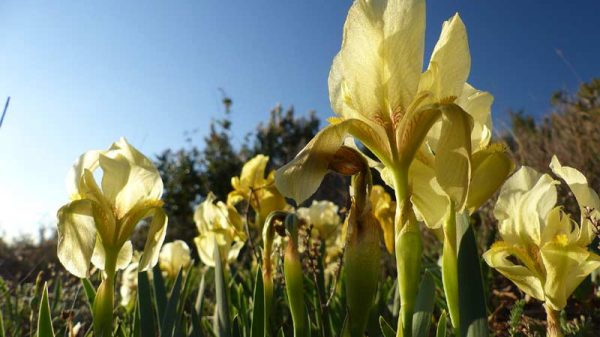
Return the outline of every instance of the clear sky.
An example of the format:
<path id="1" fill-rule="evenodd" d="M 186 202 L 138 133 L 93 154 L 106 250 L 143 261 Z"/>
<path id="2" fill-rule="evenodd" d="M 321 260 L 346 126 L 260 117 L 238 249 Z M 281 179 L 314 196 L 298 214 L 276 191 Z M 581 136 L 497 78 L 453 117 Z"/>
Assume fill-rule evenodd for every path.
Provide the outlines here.
<path id="1" fill-rule="evenodd" d="M 198 128 L 200 136 L 207 132 L 210 119 L 222 113 L 219 88 L 224 88 L 233 99 L 233 127 L 238 141 L 259 122 L 265 120 L 271 107 L 280 102 L 285 106 L 293 104 L 300 114 L 314 108 L 322 118 L 331 115 L 327 92 L 327 76 L 332 59 L 339 49 L 343 24 L 350 0 L 261 0 L 129 1 L 125 0 L 81 1 L 56 1 L 2 0 L 0 4 L 0 104 L 9 96 L 13 97 L 8 113 L 0 130 L 0 235 L 13 236 L 19 233 L 34 233 L 40 224 L 53 227 L 56 209 L 66 201 L 65 176 L 76 157 L 86 150 L 106 148 L 122 135 L 150 157 L 164 149 L 184 146 L 184 131 Z M 599 1 L 529 0 L 429 0 L 427 17 L 427 55 L 437 39 L 443 21 L 458 11 L 467 25 L 472 55 L 471 83 L 478 88 L 490 91 L 495 95 L 494 114 L 500 127 L 509 109 L 521 109 L 539 115 L 549 110 L 549 96 L 557 89 L 575 89 L 579 83 L 600 75 L 599 19 L 600 5 Z M 560 49 L 570 66 L 556 55 Z"/>

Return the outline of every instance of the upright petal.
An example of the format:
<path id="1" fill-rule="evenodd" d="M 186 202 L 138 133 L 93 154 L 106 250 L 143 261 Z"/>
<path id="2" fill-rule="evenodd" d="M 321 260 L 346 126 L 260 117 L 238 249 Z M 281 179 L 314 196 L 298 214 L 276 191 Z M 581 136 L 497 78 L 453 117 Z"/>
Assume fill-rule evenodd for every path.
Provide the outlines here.
<path id="1" fill-rule="evenodd" d="M 443 106 L 442 113 L 442 126 L 439 145 L 435 154 L 435 172 L 438 183 L 452 201 L 457 211 L 461 211 L 464 207 L 467 198 L 471 176 L 471 141 L 470 137 L 473 124 L 473 119 L 457 105 L 451 104 Z"/>
<path id="2" fill-rule="evenodd" d="M 94 219 L 92 215 L 92 201 L 83 199 L 74 201 L 62 207 L 58 212 L 58 233 L 57 254 L 61 263 L 69 272 L 78 277 L 83 278 L 88 276 L 89 265 L 92 257 L 97 237 Z"/>
<path id="3" fill-rule="evenodd" d="M 425 24 L 425 4 L 423 0 L 356 0 L 350 9 L 344 27 L 344 33 L 341 50 L 334 60 L 329 77 L 329 89 L 332 106 L 335 112 L 347 118 L 358 118 L 357 113 L 370 118 L 375 115 L 390 114 L 408 106 L 412 100 L 417 88 L 418 79 L 422 68 Z"/>
<path id="4" fill-rule="evenodd" d="M 419 91 L 429 91 L 433 93 L 437 102 L 450 97 L 455 99 L 461 95 L 464 86 L 469 74 L 471 62 L 466 29 L 459 15 L 455 14 L 450 20 L 444 22 L 441 34 L 432 54 L 428 69 L 424 75 L 419 86 Z"/>
<path id="5" fill-rule="evenodd" d="M 474 125 L 471 137 L 472 141 L 472 149 L 475 151 L 485 148 L 491 140 L 493 123 L 492 124 L 491 108 L 494 98 L 489 92 L 481 91 L 474 88 L 466 82 L 460 96 L 457 98 L 456 103 L 472 116 L 474 121 Z"/>
<path id="6" fill-rule="evenodd" d="M 579 171 L 571 167 L 561 165 L 557 157 L 553 156 L 550 167 L 556 175 L 567 183 L 575 196 L 580 208 L 581 218 L 580 225 L 581 223 L 579 243 L 586 246 L 590 244 L 594 238 L 595 234 L 592 226 L 585 216 L 585 208 L 588 207 L 592 209 L 593 214 L 597 217 L 600 215 L 600 199 L 595 191 L 589 187 L 586 177 Z"/>
<path id="7" fill-rule="evenodd" d="M 99 155 L 103 152 L 98 150 L 92 150 L 83 154 L 77 159 L 67 175 L 67 190 L 71 200 L 84 199 L 88 191 L 85 184 L 82 184 L 82 180 L 84 176 L 84 172 L 87 170 L 92 172 L 99 167 Z"/>
<path id="8" fill-rule="evenodd" d="M 118 216 L 122 217 L 138 203 L 150 200 L 156 200 L 160 199 L 163 189 L 163 185 L 162 180 L 158 171 L 152 162 L 122 138 L 122 139 L 112 145 L 111 149 L 100 155 L 99 162 L 103 170 L 102 189 L 105 197 L 115 206 Z"/>
<path id="9" fill-rule="evenodd" d="M 529 167 L 524 166 L 510 177 L 502 187 L 494 211 L 494 215 L 499 222 L 499 230 L 502 237 L 505 241 L 516 244 L 525 243 L 540 244 L 542 227 L 549 213 L 556 203 L 556 182 L 547 174 L 543 175 Z"/>

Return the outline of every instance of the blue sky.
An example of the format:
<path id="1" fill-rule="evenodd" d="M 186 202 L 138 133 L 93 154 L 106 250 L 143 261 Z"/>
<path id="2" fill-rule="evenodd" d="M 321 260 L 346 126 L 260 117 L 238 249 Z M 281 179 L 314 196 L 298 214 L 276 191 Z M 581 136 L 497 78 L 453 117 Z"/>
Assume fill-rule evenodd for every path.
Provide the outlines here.
<path id="1" fill-rule="evenodd" d="M 85 150 L 106 148 L 122 135 L 149 156 L 164 149 L 184 146 L 184 131 L 198 129 L 200 135 L 207 133 L 210 119 L 222 113 L 219 88 L 224 88 L 234 101 L 233 112 L 234 131 L 239 142 L 259 122 L 265 120 L 271 107 L 280 102 L 285 106 L 293 104 L 300 114 L 314 108 L 322 118 L 331 115 L 327 93 L 327 77 L 332 58 L 339 49 L 344 19 L 351 2 L 330 0 L 248 1 L 98 1 L 94 2 L 6 0 L 0 3 L 0 101 L 12 96 L 10 108 L 0 132 L 0 235 L 14 236 L 19 233 L 34 233 L 39 225 L 53 226 L 56 209 L 66 201 L 65 176 L 74 159 Z M 495 94 L 494 115 L 500 128 L 509 109 L 522 109 L 538 115 L 548 112 L 550 94 L 558 89 L 575 89 L 580 79 L 585 81 L 600 75 L 600 47 L 598 43 L 600 1 L 570 1 L 430 0 L 427 6 L 427 58 L 439 34 L 442 22 L 458 11 L 467 25 L 472 55 L 471 84 Z M 573 70 L 556 54 L 560 49 Z"/>

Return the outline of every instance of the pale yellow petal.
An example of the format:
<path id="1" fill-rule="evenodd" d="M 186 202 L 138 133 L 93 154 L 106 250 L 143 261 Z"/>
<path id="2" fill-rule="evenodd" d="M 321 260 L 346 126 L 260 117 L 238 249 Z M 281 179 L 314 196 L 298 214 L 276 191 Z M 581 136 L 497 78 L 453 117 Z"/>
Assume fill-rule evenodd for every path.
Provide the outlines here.
<path id="1" fill-rule="evenodd" d="M 494 244 L 492 248 L 483 254 L 483 258 L 489 266 L 495 269 L 514 283 L 525 293 L 541 301 L 544 301 L 544 290 L 539 274 L 523 265 L 513 263 L 509 258 L 513 252 L 507 248 L 509 247 L 502 244 Z"/>
<path id="2" fill-rule="evenodd" d="M 455 14 L 450 20 L 444 22 L 440 37 L 433 51 L 428 69 L 425 73 L 431 73 L 431 77 L 419 84 L 419 91 L 429 91 L 434 94 L 438 102 L 449 97 L 458 98 L 461 94 L 465 83 L 468 77 L 470 69 L 470 55 L 467 37 L 466 29 L 459 15 Z"/>
<path id="3" fill-rule="evenodd" d="M 493 124 L 491 114 L 491 108 L 494 98 L 490 93 L 477 90 L 467 83 L 466 82 L 460 96 L 457 98 L 456 103 L 472 116 L 474 121 L 474 125 L 471 137 L 472 141 L 472 149 L 475 151 L 482 149 L 488 145 L 491 140 Z"/>
<path id="4" fill-rule="evenodd" d="M 121 270 L 127 268 L 131 262 L 133 255 L 133 249 L 131 241 L 126 241 L 119 251 L 117 258 L 116 266 L 116 270 Z M 93 255 L 91 260 L 94 266 L 102 270 L 105 270 L 106 256 L 106 252 L 102 242 L 100 239 L 98 239 L 95 246 Z"/>
<path id="5" fill-rule="evenodd" d="M 247 162 L 243 167 L 240 176 L 240 185 L 247 188 L 251 187 L 254 188 L 258 188 L 264 185 L 265 179 L 265 171 L 269 158 L 270 157 L 260 154 L 259 154 Z"/>
<path id="6" fill-rule="evenodd" d="M 328 167 L 335 154 L 343 144 L 344 140 L 348 135 L 350 129 L 358 125 L 364 125 L 364 123 L 356 119 L 344 120 L 328 126 L 321 130 L 292 161 L 276 171 L 275 178 L 275 183 L 278 190 L 285 196 L 291 197 L 299 204 L 311 196 L 317 190 L 328 170 Z M 368 130 L 368 125 L 363 128 Z"/>
<path id="7" fill-rule="evenodd" d="M 442 107 L 442 127 L 440 137 L 440 142 L 435 154 L 435 172 L 437 181 L 440 186 L 446 193 L 452 202 L 457 211 L 462 211 L 466 202 L 471 178 L 471 141 L 470 137 L 473 124 L 472 118 L 457 105 L 451 104 Z"/>
<path id="8" fill-rule="evenodd" d="M 119 217 L 123 216 L 133 208 L 136 204 L 150 200 L 159 200 L 163 191 L 163 184 L 159 173 L 152 162 L 122 138 L 122 139 L 112 145 L 110 150 L 105 152 L 100 155 L 99 161 L 103 171 L 102 186 L 102 190 L 104 195 L 114 206 Z"/>
<path id="9" fill-rule="evenodd" d="M 503 240 L 513 243 L 539 244 L 542 228 L 549 213 L 556 203 L 556 182 L 547 174 L 543 175 L 531 168 L 524 166 L 510 177 L 502 187 L 493 213 L 499 222 L 499 230 Z"/>
<path id="10" fill-rule="evenodd" d="M 600 215 L 600 199 L 595 191 L 589 187 L 586 177 L 579 171 L 571 167 L 561 165 L 557 157 L 553 156 L 550 167 L 554 173 L 568 184 L 576 198 L 580 208 L 581 218 L 580 222 L 581 226 L 579 243 L 586 246 L 591 243 L 595 236 L 592 226 L 585 216 L 585 207 L 588 207 L 594 210 L 593 215 L 597 217 Z"/>
<path id="11" fill-rule="evenodd" d="M 499 144 L 493 144 L 492 146 L 474 153 L 472 157 L 472 173 L 467 202 L 467 209 L 472 213 L 476 210 L 496 192 L 508 177 L 514 169 L 514 164 L 510 158 L 504 147 Z"/>
<path id="12" fill-rule="evenodd" d="M 98 150 L 92 150 L 83 154 L 77 159 L 68 173 L 66 183 L 68 192 L 71 200 L 84 199 L 88 191 L 85 185 L 82 181 L 85 170 L 92 172 L 99 167 L 99 155 L 103 152 Z"/>
<path id="13" fill-rule="evenodd" d="M 215 263 L 213 254 L 214 250 L 215 242 L 213 233 L 205 233 L 207 234 L 202 234 L 195 238 L 194 239 L 199 256 L 201 260 L 206 266 L 213 267 L 215 266 Z"/>
<path id="14" fill-rule="evenodd" d="M 383 232 L 385 247 L 390 254 L 394 252 L 394 230 L 395 212 L 396 204 L 385 190 L 383 186 L 377 185 L 372 187 L 370 199 L 373 214 L 378 221 Z"/>
<path id="15" fill-rule="evenodd" d="M 148 232 L 143 252 L 140 257 L 139 266 L 139 271 L 145 271 L 155 266 L 158 261 L 161 246 L 165 239 L 168 220 L 168 217 L 162 208 L 155 208 L 152 217 L 149 227 Z"/>
<path id="16" fill-rule="evenodd" d="M 544 289 L 546 296 L 546 303 L 551 306 L 554 310 L 561 310 L 566 306 L 567 300 L 578 285 L 594 270 L 600 267 L 600 260 L 598 256 L 593 256 L 584 248 L 576 246 L 565 246 L 559 243 L 552 242 L 545 245 L 541 250 L 541 255 L 547 274 Z"/>
<path id="17" fill-rule="evenodd" d="M 166 273 L 168 277 L 174 278 L 180 270 L 186 269 L 191 263 L 190 249 L 184 241 L 180 240 L 175 240 L 175 241 L 167 243 L 160 249 L 159 262 L 160 269 Z"/>
<path id="18" fill-rule="evenodd" d="M 421 0 L 397 1 L 373 1 L 359 0 L 354 2 L 349 11 L 344 27 L 344 33 L 341 50 L 334 60 L 329 77 L 329 90 L 332 106 L 335 112 L 348 118 L 356 118 L 359 113 L 368 118 L 380 114 L 388 114 L 401 107 L 407 108 L 416 92 L 419 75 L 422 69 L 425 20 L 425 3 Z"/>
<path id="19" fill-rule="evenodd" d="M 58 232 L 57 255 L 61 263 L 69 272 L 78 277 L 83 278 L 88 277 L 89 266 L 93 253 L 97 235 L 94 219 L 92 215 L 92 208 L 90 200 L 76 200 L 62 207 L 58 212 Z"/>
<path id="20" fill-rule="evenodd" d="M 432 168 L 425 165 L 419 160 L 414 159 L 409 170 L 409 182 L 411 193 L 411 201 L 414 207 L 418 219 L 425 222 L 428 227 L 433 229 L 441 227 L 450 209 L 450 202 L 449 198 L 436 181 L 435 176 L 435 172 Z"/>

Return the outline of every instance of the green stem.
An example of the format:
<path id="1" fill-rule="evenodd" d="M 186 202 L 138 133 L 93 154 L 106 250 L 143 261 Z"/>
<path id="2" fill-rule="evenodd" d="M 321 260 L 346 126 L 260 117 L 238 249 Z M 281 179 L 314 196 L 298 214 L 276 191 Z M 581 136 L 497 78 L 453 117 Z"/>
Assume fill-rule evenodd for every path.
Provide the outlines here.
<path id="1" fill-rule="evenodd" d="M 290 235 L 284 258 L 284 271 L 286 287 L 291 314 L 293 322 L 294 337 L 304 337 L 308 336 L 308 319 L 306 315 L 305 307 L 303 281 L 303 275 L 301 263 L 296 244 L 296 243 Z"/>
<path id="2" fill-rule="evenodd" d="M 452 202 L 449 213 L 444 225 L 444 240 L 442 260 L 442 276 L 445 295 L 451 322 L 458 337 L 460 329 L 459 324 L 460 322 L 459 309 L 458 276 L 457 245 L 456 214 Z"/>
<path id="3" fill-rule="evenodd" d="M 422 255 L 422 245 L 421 234 L 409 199 L 408 182 L 408 168 L 394 171 L 394 178 L 396 202 L 395 229 L 395 242 L 396 258 L 398 277 L 398 286 L 401 306 L 397 332 L 398 337 L 412 337 L 412 320 L 419 286 Z"/>
<path id="4" fill-rule="evenodd" d="M 93 323 L 95 336 L 102 337 L 112 337 L 115 282 L 117 254 L 109 254 L 109 248 L 106 251 L 105 269 L 103 275 L 103 279 L 98 289 L 93 305 Z"/>

